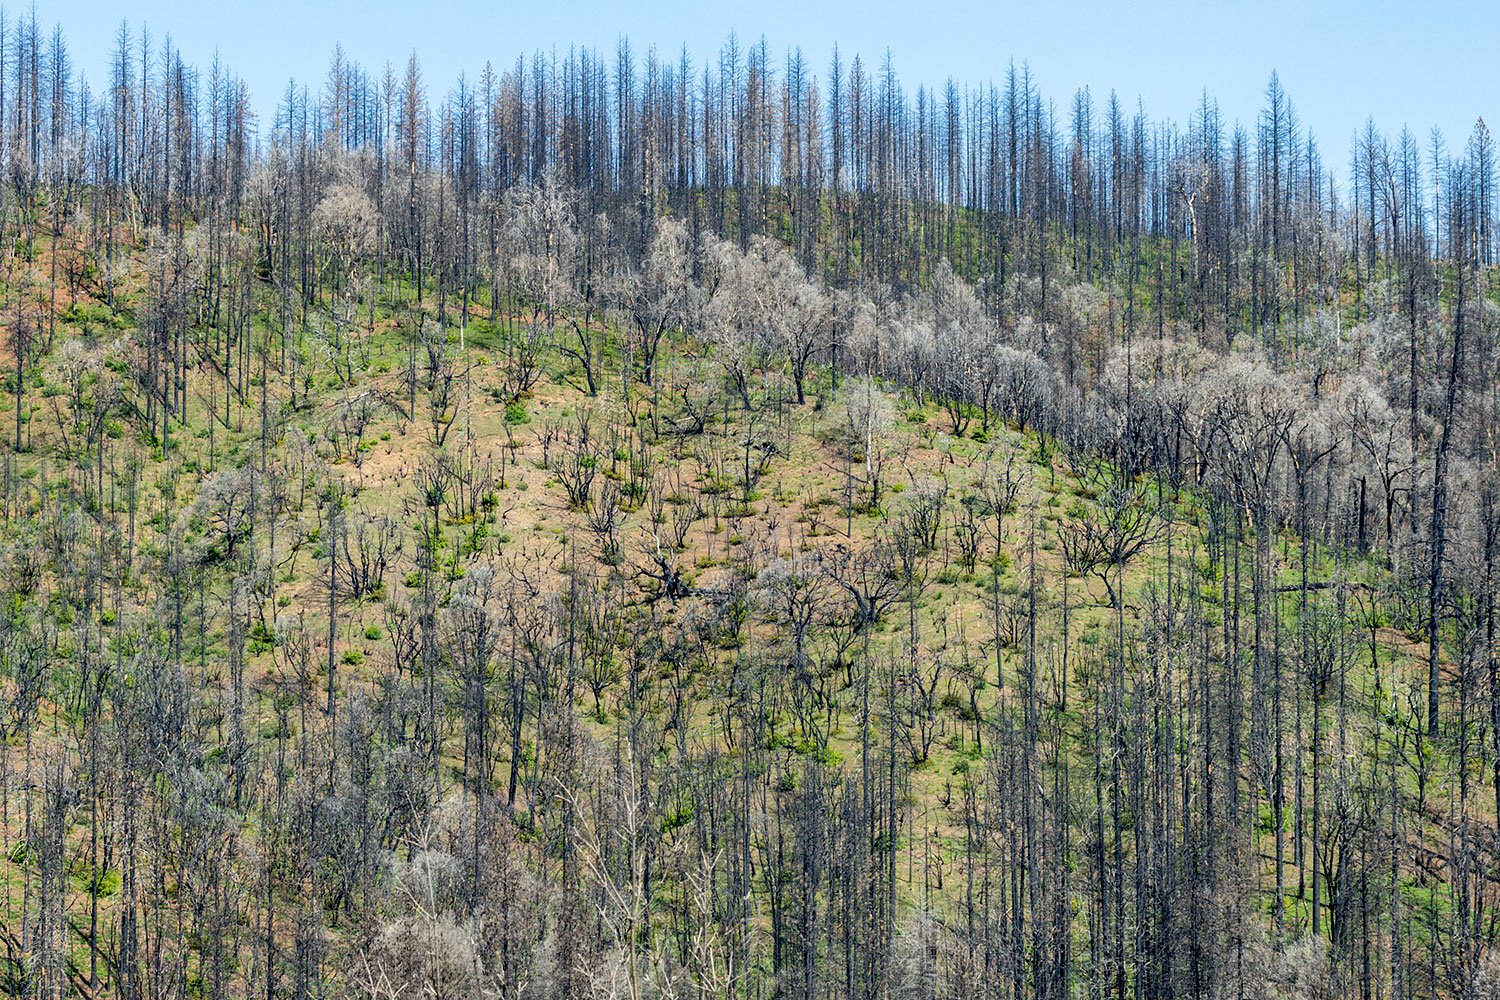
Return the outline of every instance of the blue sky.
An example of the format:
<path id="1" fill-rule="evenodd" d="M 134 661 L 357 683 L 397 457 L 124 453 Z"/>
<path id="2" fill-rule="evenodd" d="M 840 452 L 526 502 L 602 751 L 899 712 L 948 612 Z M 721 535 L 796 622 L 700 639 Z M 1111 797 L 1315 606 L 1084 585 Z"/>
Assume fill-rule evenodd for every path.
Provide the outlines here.
<path id="1" fill-rule="evenodd" d="M 1231 119 L 1253 122 L 1269 75 L 1274 68 L 1330 161 L 1343 166 L 1350 136 L 1371 115 L 1390 134 L 1408 124 L 1423 143 L 1434 125 L 1456 146 L 1464 142 L 1477 116 L 1500 117 L 1500 4 L 1489 0 L 1431 0 L 1354 2 L 1176 3 L 1162 1 L 949 3 L 873 0 L 863 3 L 776 0 L 744 5 L 660 0 L 633 4 L 555 0 L 421 0 L 415 3 L 338 0 L 65 0 L 36 8 L 43 23 L 61 22 L 79 65 L 93 81 L 102 79 L 119 20 L 171 34 L 187 60 L 206 67 L 215 52 L 249 83 L 258 111 L 267 115 L 291 76 L 320 86 L 335 42 L 368 67 L 402 63 L 413 48 L 419 53 L 432 96 L 439 96 L 464 70 L 475 76 L 488 59 L 503 68 L 522 52 L 582 43 L 610 50 L 624 34 L 640 52 L 650 43 L 673 55 L 684 42 L 698 61 L 713 54 L 732 30 L 746 43 L 765 35 L 774 54 L 799 44 L 815 68 L 824 69 L 834 43 L 876 62 L 889 46 L 904 84 L 999 80 L 1009 60 L 1029 63 L 1042 90 L 1064 110 L 1074 89 L 1087 84 L 1099 102 L 1114 88 L 1131 108 L 1139 96 L 1151 116 L 1186 121 L 1205 87 Z"/>

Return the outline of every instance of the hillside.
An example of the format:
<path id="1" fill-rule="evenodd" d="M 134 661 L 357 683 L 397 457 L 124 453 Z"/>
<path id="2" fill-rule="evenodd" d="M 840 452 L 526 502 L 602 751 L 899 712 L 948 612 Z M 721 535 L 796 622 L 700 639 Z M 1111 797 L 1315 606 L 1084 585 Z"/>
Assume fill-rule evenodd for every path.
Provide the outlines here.
<path id="1" fill-rule="evenodd" d="M 1320 954 L 1276 949 L 1321 924 L 1337 948 L 1376 939 L 1400 912 L 1405 956 L 1448 950 L 1455 820 L 1493 828 L 1480 770 L 1457 766 L 1484 719 L 1455 664 L 1443 665 L 1461 699 L 1458 736 L 1426 740 L 1420 703 L 1426 654 L 1399 583 L 1345 523 L 1341 544 L 1323 544 L 1190 485 L 1122 468 L 1023 423 L 1017 398 L 992 413 L 813 363 L 801 391 L 777 359 L 670 332 L 645 383 L 613 322 L 593 321 L 595 394 L 569 344 L 581 327 L 521 314 L 438 328 L 435 307 L 371 292 L 350 319 L 315 303 L 290 337 L 266 334 L 239 368 L 217 362 L 212 328 L 195 335 L 164 419 L 144 411 L 136 394 L 158 245 L 131 250 L 111 307 L 85 288 L 55 307 L 21 401 L 24 448 L 6 459 L 6 934 L 19 983 L 49 947 L 79 992 L 128 994 L 130 962 L 205 990 L 249 994 L 306 977 L 372 993 L 482 978 L 507 995 L 584 977 L 593 989 L 658 992 L 674 979 L 713 992 L 762 978 L 943 978 L 1151 976 L 1155 967 L 1110 951 L 1181 940 L 1172 976 L 1225 976 L 1209 951 L 1264 968 L 1272 983 L 1331 973 Z M 249 289 L 248 330 L 276 322 L 273 294 Z"/>
<path id="2" fill-rule="evenodd" d="M 1228 123 L 1207 94 L 1184 125 L 1078 92 L 1063 111 L 1014 65 L 999 85 L 905 89 L 893 67 L 834 56 L 821 85 L 797 52 L 728 41 L 715 64 L 569 46 L 430 91 L 416 57 L 376 75 L 337 50 L 321 87 L 290 86 L 268 115 L 219 60 L 197 71 L 167 37 L 122 25 L 104 75 L 84 75 L 32 13 L 0 27 L 0 989 L 28 1000 L 1069 1000 L 1490 998 L 1500 989 L 1500 250 L 1493 141 L 1481 119 L 1463 144 L 1359 131 L 1343 173 L 1329 170 L 1274 73 L 1254 123 Z"/>

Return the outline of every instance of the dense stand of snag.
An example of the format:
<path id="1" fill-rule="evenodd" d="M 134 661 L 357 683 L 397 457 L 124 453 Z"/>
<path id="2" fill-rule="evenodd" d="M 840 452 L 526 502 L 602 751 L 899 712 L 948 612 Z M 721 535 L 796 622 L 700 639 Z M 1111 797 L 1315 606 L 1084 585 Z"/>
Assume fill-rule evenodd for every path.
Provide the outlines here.
<path id="1" fill-rule="evenodd" d="M 1344 171 L 1329 170 L 1274 75 L 1252 126 L 1230 126 L 1207 96 L 1184 128 L 1081 92 L 1060 109 L 1013 65 L 996 85 L 903 90 L 888 55 L 877 68 L 835 52 L 825 67 L 731 39 L 713 60 L 559 49 L 429 94 L 417 60 L 372 74 L 336 51 L 322 87 L 290 87 L 267 119 L 223 65 L 196 70 L 167 41 L 122 25 L 108 72 L 87 82 L 35 15 L 0 18 L 0 315 L 6 421 L 0 463 L 0 982 L 23 998 L 853 998 L 1490 997 L 1500 995 L 1500 578 L 1500 345 L 1494 144 L 1481 121 L 1461 147 L 1364 126 Z"/>

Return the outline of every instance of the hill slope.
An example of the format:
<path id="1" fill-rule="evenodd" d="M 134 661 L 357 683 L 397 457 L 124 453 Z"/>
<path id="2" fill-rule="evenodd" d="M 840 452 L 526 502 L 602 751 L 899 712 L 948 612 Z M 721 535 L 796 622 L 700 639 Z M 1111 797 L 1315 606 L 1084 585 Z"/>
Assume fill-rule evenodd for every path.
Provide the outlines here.
<path id="1" fill-rule="evenodd" d="M 1388 570 L 1349 506 L 1273 510 L 1245 488 L 1210 490 L 1107 461 L 1076 432 L 1059 437 L 1016 379 L 984 406 L 807 362 L 743 341 L 667 332 L 646 381 L 630 330 L 572 311 L 475 312 L 456 326 L 393 280 L 304 305 L 295 321 L 274 285 L 251 283 L 236 315 L 174 314 L 161 278 L 177 273 L 192 303 L 191 239 L 134 248 L 108 301 L 97 283 L 48 306 L 22 392 L 8 394 L 24 449 L 5 453 L 4 929 L 16 982 L 67 982 L 84 995 L 257 994 L 345 989 L 377 995 L 747 993 L 774 987 L 800 996 L 922 992 L 1212 991 L 1238 982 L 1294 991 L 1344 982 L 1376 954 L 1378 983 L 1442 981 L 1493 892 L 1483 855 L 1493 831 L 1477 660 L 1442 664 L 1456 718 L 1436 741 L 1426 735 L 1420 598 Z M 1232 367 L 1207 413 L 1254 396 L 1266 376 Z M 1153 356 L 1160 385 L 1204 362 L 1182 346 Z M 1281 476 L 1318 431 L 1289 416 Z M 1224 433 L 1259 434 L 1247 416 Z"/>

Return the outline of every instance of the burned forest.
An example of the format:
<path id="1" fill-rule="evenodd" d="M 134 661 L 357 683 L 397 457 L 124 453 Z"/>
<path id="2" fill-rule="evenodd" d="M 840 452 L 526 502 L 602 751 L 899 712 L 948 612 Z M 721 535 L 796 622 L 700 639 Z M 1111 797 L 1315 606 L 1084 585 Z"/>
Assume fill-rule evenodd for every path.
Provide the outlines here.
<path id="1" fill-rule="evenodd" d="M 230 65 L 126 21 L 107 64 L 82 66 L 35 8 L 0 17 L 0 986 L 15 997 L 139 1000 L 992 1000 L 1500 998 L 1500 248 L 1495 145 L 1482 119 L 1464 137 L 1351 121 L 1351 140 L 1319 144 L 1269 69 L 1258 115 L 1235 122 L 1207 94 L 1177 123 L 1116 94 L 1048 92 L 1021 62 L 998 63 L 992 81 L 904 82 L 897 60 L 728 39 L 717 52 L 553 46 L 453 79 L 428 79 L 416 54 L 372 69 L 341 49 L 281 94 L 253 94 Z"/>

